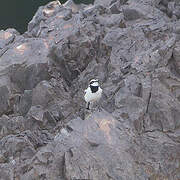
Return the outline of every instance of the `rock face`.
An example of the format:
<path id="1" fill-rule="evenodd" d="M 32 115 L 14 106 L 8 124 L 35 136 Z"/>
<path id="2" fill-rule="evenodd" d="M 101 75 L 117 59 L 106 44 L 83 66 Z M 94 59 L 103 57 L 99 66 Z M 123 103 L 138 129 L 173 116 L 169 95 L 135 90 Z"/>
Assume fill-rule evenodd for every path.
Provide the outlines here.
<path id="1" fill-rule="evenodd" d="M 180 180 L 180 174 L 180 50 L 180 30 L 179 1 L 175 0 L 168 1 L 164 0 L 155 1 L 151 0 L 115 0 L 109 1 L 95 0 L 94 5 L 76 5 L 70 0 L 65 5 L 61 5 L 56 1 L 50 3 L 43 7 L 40 7 L 28 26 L 28 30 L 22 36 L 15 29 L 0 30 L 0 179 L 28 180 L 33 179 L 61 180 L 82 179 L 105 180 L 142 180 L 146 179 L 155 180 L 159 179 Z M 83 92 L 91 78 L 98 78 L 104 91 L 100 102 L 101 110 L 94 109 L 89 112 L 85 111 L 85 103 L 83 99 Z"/>

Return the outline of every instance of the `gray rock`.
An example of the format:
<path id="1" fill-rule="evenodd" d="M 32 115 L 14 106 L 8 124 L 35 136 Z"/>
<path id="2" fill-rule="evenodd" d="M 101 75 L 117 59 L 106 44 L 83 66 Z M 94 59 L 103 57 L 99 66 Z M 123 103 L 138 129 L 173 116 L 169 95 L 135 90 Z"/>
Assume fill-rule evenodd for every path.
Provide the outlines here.
<path id="1" fill-rule="evenodd" d="M 7 52 L 7 57 L 9 53 L 16 53 L 16 58 L 20 59 L 19 60 L 19 65 L 16 65 L 11 72 L 11 81 L 15 84 L 22 90 L 30 90 L 36 86 L 40 81 L 44 80 L 49 79 L 48 66 L 48 57 L 47 59 L 48 51 L 48 45 L 43 41 L 35 40 L 35 42 L 33 41 L 28 42 L 17 46 L 14 52 L 9 51 Z M 9 57 L 9 60 L 6 59 L 6 63 L 9 62 L 8 66 L 13 65 L 13 61 Z M 3 56 L 2 62 L 3 64 L 4 59 L 6 56 Z M 33 55 L 34 57 L 31 56 Z M 24 58 L 27 57 L 29 58 Z"/>
<path id="2" fill-rule="evenodd" d="M 8 161 L 10 162 L 12 156 L 12 159 L 21 158 L 23 160 L 29 159 L 33 157 L 35 153 L 35 150 L 32 144 L 26 137 L 22 137 L 15 135 L 9 135 L 1 139 L 0 144 L 1 150 L 1 154 L 2 154 L 6 157 L 8 157 Z"/>
<path id="3" fill-rule="evenodd" d="M 51 141 L 52 141 L 53 138 L 52 134 L 51 134 L 46 130 L 38 131 L 40 130 L 34 131 L 30 130 L 26 130 L 26 131 L 21 132 L 21 136 L 28 138 L 28 139 L 33 145 L 35 149 L 36 149 L 45 145 Z"/>
<path id="4" fill-rule="evenodd" d="M 68 10 L 70 11 L 66 11 L 64 15 L 64 18 L 62 18 L 66 21 L 67 21 L 72 18 L 72 10 Z"/>
<path id="5" fill-rule="evenodd" d="M 47 129 L 49 128 L 49 129 L 55 126 L 56 124 L 56 120 L 58 119 L 54 117 L 52 113 L 45 109 L 43 109 L 43 107 L 39 105 L 35 106 L 32 106 L 27 115 L 26 126 L 27 129 L 35 129 L 33 128 L 37 129 L 39 127 L 43 128 L 43 127 Z M 57 117 L 60 119 L 61 117 L 62 116 Z"/>
<path id="6" fill-rule="evenodd" d="M 49 103 L 54 100 L 54 98 L 55 92 L 53 92 L 53 88 L 49 83 L 48 81 L 41 81 L 33 90 L 32 100 L 32 104 L 33 106 L 40 105 L 44 107 L 47 107 L 48 103 Z"/>
<path id="7" fill-rule="evenodd" d="M 6 86 L 2 86 L 1 88 L 0 86 L 0 115 L 1 115 L 8 112 L 9 104 L 9 92 L 7 87 Z"/>
<path id="8" fill-rule="evenodd" d="M 123 9 L 123 12 L 125 20 L 136 20 L 142 17 L 142 14 L 138 11 L 136 9 L 132 9 L 126 8 L 127 9 Z"/>
<path id="9" fill-rule="evenodd" d="M 3 30 L 0 31 L 0 49 L 2 49 L 6 46 L 13 42 L 15 37 L 14 33 L 15 34 L 13 31 L 11 33 L 11 29 L 9 29 L 5 31 Z"/>
<path id="10" fill-rule="evenodd" d="M 13 172 L 10 168 L 9 170 L 5 168 L 1 168 L 0 172 L 0 176 L 2 180 L 9 180 L 13 179 Z"/>
<path id="11" fill-rule="evenodd" d="M 175 63 L 174 61 L 176 68 L 176 69 L 179 73 L 180 71 L 180 41 L 178 42 L 177 42 L 174 48 L 173 52 L 173 56 Z"/>
<path id="12" fill-rule="evenodd" d="M 51 2 L 44 7 L 39 7 L 38 11 L 37 12 L 29 23 L 28 26 L 28 36 L 39 36 L 41 32 L 42 29 L 46 29 L 48 27 L 46 26 L 48 25 L 44 24 L 44 20 L 48 19 L 47 18 L 52 16 L 52 17 L 57 14 L 57 13 L 61 8 L 60 3 L 59 5 L 59 1 L 55 1 Z"/>
<path id="13" fill-rule="evenodd" d="M 50 78 L 49 72 L 48 63 L 49 58 L 47 57 L 48 53 L 49 53 L 48 48 L 49 47 L 47 42 L 43 40 L 30 39 L 26 41 L 23 39 L 15 41 L 12 46 L 12 47 L 7 50 L 1 57 L 0 66 L 0 71 L 2 75 L 0 79 L 0 85 L 6 85 L 8 88 L 8 90 L 15 91 L 19 91 L 30 90 L 36 86 L 40 81 L 45 80 Z"/>
<path id="14" fill-rule="evenodd" d="M 110 8 L 112 14 L 119 14 L 120 12 L 118 5 L 118 3 L 115 3 L 111 5 Z"/>
<path id="15" fill-rule="evenodd" d="M 75 4 L 73 0 L 69 0 L 65 3 L 64 4 L 63 6 L 66 8 L 71 9 L 72 12 L 75 13 L 79 12 L 80 9 L 82 9 L 82 4 Z"/>
<path id="16" fill-rule="evenodd" d="M 117 119 L 125 121 L 129 123 L 131 128 L 133 127 L 137 132 L 142 132 L 143 130 L 143 120 L 145 116 L 146 110 L 146 105 L 143 99 L 139 97 L 135 96 L 131 96 L 130 93 L 126 92 L 128 91 L 126 87 L 122 87 L 117 93 L 115 97 L 115 102 L 116 110 L 114 111 L 114 115 Z"/>
<path id="17" fill-rule="evenodd" d="M 175 2 L 170 2 L 168 3 L 167 12 L 170 17 L 172 17 L 173 13 L 173 12 L 175 9 Z"/>
<path id="18" fill-rule="evenodd" d="M 45 110 L 44 115 L 43 117 L 46 125 L 47 127 L 48 125 L 54 127 L 52 126 L 56 126 L 56 120 L 51 112 L 47 111 L 46 112 Z"/>
<path id="19" fill-rule="evenodd" d="M 1 138 L 8 135 L 12 134 L 16 134 L 19 133 L 25 129 L 25 124 L 24 124 L 25 122 L 23 117 L 21 116 L 14 117 L 10 118 L 8 116 L 4 115 L 0 118 L 0 136 Z"/>
<path id="20" fill-rule="evenodd" d="M 0 32 L 0 148 L 0 178 L 9 179 L 48 179 L 53 180 L 76 179 L 115 179 L 122 180 L 167 179 L 180 180 L 179 167 L 180 135 L 179 128 L 180 105 L 179 38 L 179 1 L 175 0 L 142 0 L 111 0 L 96 0 L 94 4 L 90 6 L 73 4 L 72 0 L 69 0 L 64 6 L 55 1 L 40 7 L 28 26 L 28 31 L 22 35 L 12 29 Z M 99 104 L 101 108 L 98 112 L 95 108 L 90 111 L 85 111 L 84 90 L 91 78 L 98 78 L 103 89 L 103 94 Z"/>
<path id="21" fill-rule="evenodd" d="M 179 127 L 179 122 L 179 112 L 180 114 L 179 107 L 180 105 L 177 99 L 173 98 L 168 90 L 164 85 L 162 82 L 157 79 L 154 79 L 152 83 L 152 88 L 150 100 L 148 110 L 148 112 L 150 116 L 151 121 L 151 125 L 155 127 L 153 128 L 156 129 L 163 131 L 172 131 Z"/>
<path id="22" fill-rule="evenodd" d="M 178 20 L 179 18 L 180 20 L 180 4 L 178 7 L 177 5 L 175 12 L 174 13 Z"/>
<path id="23" fill-rule="evenodd" d="M 19 113 L 20 115 L 25 116 L 31 107 L 32 103 L 32 90 L 25 90 L 23 95 L 21 96 L 16 96 L 16 99 L 13 105 L 13 108 L 15 113 Z"/>
<path id="24" fill-rule="evenodd" d="M 180 34 L 180 21 L 177 21 L 177 22 L 174 27 L 174 31 L 176 34 Z"/>
<path id="25" fill-rule="evenodd" d="M 119 173 L 119 169 L 113 169 L 109 167 L 117 167 L 121 166 L 122 167 L 126 166 L 126 168 L 131 175 L 133 175 L 132 167 L 131 166 L 132 160 L 125 151 L 126 141 L 128 141 L 127 138 L 125 142 L 122 137 L 117 134 L 122 131 L 116 128 L 118 122 L 113 119 L 111 115 L 105 112 L 92 114 L 92 117 L 88 118 L 84 121 L 82 119 L 78 118 L 68 123 L 68 131 L 71 131 L 69 135 L 63 134 L 58 138 L 57 137 L 51 146 L 50 144 L 40 150 L 36 157 L 39 159 L 39 166 L 37 166 L 35 161 L 32 165 L 33 167 L 32 171 L 36 171 L 38 176 L 40 176 L 43 170 L 45 173 L 46 178 L 54 178 L 59 177 L 59 179 L 68 178 L 70 179 L 75 178 L 85 178 L 85 179 L 89 177 L 95 179 L 109 179 L 109 177 L 116 178 L 118 179 L 123 177 L 127 177 L 125 172 Z M 48 163 L 49 168 L 42 165 Z M 120 154 L 118 158 L 116 158 L 116 154 Z M 127 157 L 129 161 L 124 161 Z M 117 144 L 119 148 L 115 148 Z M 122 140 L 117 140 L 120 138 Z M 56 157 L 56 160 L 53 158 Z M 81 171 L 78 170 L 81 168 Z M 76 165 L 74 164 L 76 161 Z M 60 171 L 58 170 L 60 167 Z M 33 177 L 35 178 L 35 174 Z"/>
<path id="26" fill-rule="evenodd" d="M 132 132 L 124 127 L 123 124 L 116 120 L 109 114 L 103 111 L 104 112 L 96 112 L 85 119 L 84 121 L 79 118 L 73 120 L 67 124 L 67 131 L 69 131 L 69 135 L 63 134 L 63 133 L 57 138 L 55 138 L 54 142 L 46 146 L 41 148 L 37 154 L 35 159 L 31 165 L 31 171 L 26 172 L 24 176 L 31 174 L 32 178 L 40 177 L 43 173 L 46 178 L 58 179 L 69 178 L 69 179 L 76 178 L 111 179 L 109 178 L 120 179 L 141 179 L 159 177 L 167 178 L 172 175 L 177 166 L 178 151 L 180 147 L 165 134 L 161 132 L 148 132 L 140 136 L 134 136 Z M 165 164 L 164 157 L 168 157 L 172 152 L 174 156 L 173 162 L 168 158 Z M 178 177 L 179 173 L 177 172 L 173 177 Z M 158 167 L 160 163 L 163 167 Z M 137 172 L 133 172 L 135 168 Z M 171 144 L 167 144 L 168 141 Z M 35 163 L 38 161 L 38 165 Z M 149 171 L 147 174 L 147 168 Z M 140 162 L 143 164 L 138 164 Z"/>
<path id="27" fill-rule="evenodd" d="M 62 37 L 66 43 L 60 43 L 52 49 L 51 54 L 50 52 L 49 58 L 50 56 L 57 67 L 58 65 L 61 70 L 61 74 L 62 76 L 66 81 L 69 86 L 71 85 L 71 81 L 78 77 L 79 74 L 87 67 L 88 63 L 92 61 L 93 59 L 97 60 L 99 56 L 105 56 L 105 54 L 103 54 L 107 48 L 103 46 L 100 42 L 100 40 L 103 36 L 100 32 L 104 33 L 102 28 L 98 25 L 99 30 L 95 32 L 94 26 L 89 25 L 93 28 L 92 29 L 85 29 L 88 27 L 83 27 L 80 32 L 77 28 L 75 34 L 74 32 L 69 36 Z M 86 33 L 86 31 L 90 31 L 87 33 L 92 35 L 90 40 L 89 37 Z M 101 51 L 97 51 L 98 48 L 101 48 Z M 81 36 L 83 38 L 78 38 Z"/>
<path id="28" fill-rule="evenodd" d="M 108 7 L 111 3 L 111 1 L 107 0 L 95 0 L 94 4 L 95 2 L 95 6 L 96 4 L 99 5 L 103 5 L 104 7 Z"/>
<path id="29" fill-rule="evenodd" d="M 173 20 L 178 19 L 180 18 L 179 9 L 180 11 L 180 6 L 178 1 L 174 0 L 169 2 L 164 0 L 165 1 L 159 1 L 161 2 L 157 3 L 157 7 L 162 11 L 166 13 L 167 13 L 167 14 L 169 17 L 175 19 Z"/>
<path id="30" fill-rule="evenodd" d="M 44 111 L 42 106 L 38 105 L 36 106 L 32 106 L 27 115 L 28 119 L 28 122 L 27 127 L 32 128 L 34 123 L 36 123 L 35 126 L 40 125 L 42 128 L 43 124 L 43 117 Z"/>
<path id="31" fill-rule="evenodd" d="M 103 25 L 109 27 L 109 28 L 114 27 L 126 28 L 126 23 L 122 14 L 112 14 L 111 16 L 107 17 L 98 17 L 99 22 Z"/>

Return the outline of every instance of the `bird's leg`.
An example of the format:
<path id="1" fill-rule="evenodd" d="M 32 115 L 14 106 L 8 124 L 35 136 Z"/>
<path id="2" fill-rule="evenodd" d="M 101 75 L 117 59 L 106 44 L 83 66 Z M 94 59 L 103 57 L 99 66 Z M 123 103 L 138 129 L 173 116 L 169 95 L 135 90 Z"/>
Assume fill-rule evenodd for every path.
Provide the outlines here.
<path id="1" fill-rule="evenodd" d="M 86 107 L 87 110 L 90 110 L 89 105 L 90 107 L 90 102 L 87 102 Z"/>

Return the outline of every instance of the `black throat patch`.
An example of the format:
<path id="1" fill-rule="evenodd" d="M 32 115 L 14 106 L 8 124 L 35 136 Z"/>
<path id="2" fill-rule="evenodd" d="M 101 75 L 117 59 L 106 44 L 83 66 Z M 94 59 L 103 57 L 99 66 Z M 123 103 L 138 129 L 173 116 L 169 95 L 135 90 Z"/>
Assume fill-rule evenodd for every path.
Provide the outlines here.
<path id="1" fill-rule="evenodd" d="M 90 84 L 90 86 L 92 93 L 96 93 L 97 92 L 99 87 L 97 86 L 91 86 Z"/>

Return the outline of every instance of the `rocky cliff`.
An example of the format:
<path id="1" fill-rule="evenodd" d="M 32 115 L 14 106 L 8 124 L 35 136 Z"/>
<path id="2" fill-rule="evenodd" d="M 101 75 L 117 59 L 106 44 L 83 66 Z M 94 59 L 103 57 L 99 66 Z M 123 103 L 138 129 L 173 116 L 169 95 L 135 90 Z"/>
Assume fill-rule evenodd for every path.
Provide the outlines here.
<path id="1" fill-rule="evenodd" d="M 180 180 L 180 174 L 180 2 L 176 0 L 96 0 L 94 6 L 76 5 L 70 1 L 63 6 L 56 1 L 40 7 L 28 26 L 28 31 L 21 36 L 15 29 L 0 30 L 0 175 L 0 179 L 5 180 L 65 180 L 78 179 L 113 180 Z M 90 79 L 95 77 L 100 80 L 104 93 L 100 103 L 103 110 L 86 112 L 83 97 L 83 93 Z"/>

